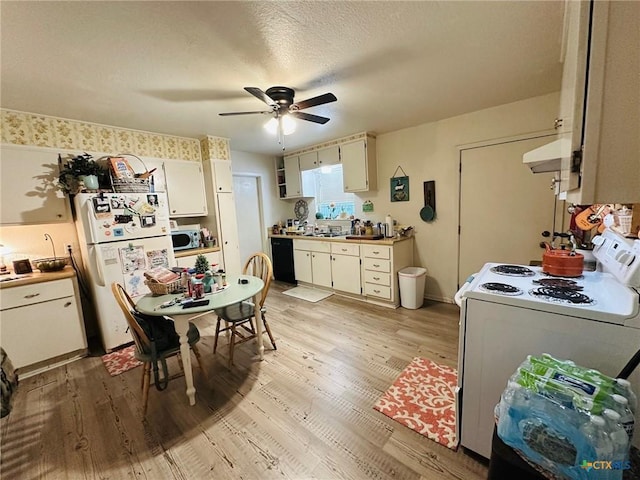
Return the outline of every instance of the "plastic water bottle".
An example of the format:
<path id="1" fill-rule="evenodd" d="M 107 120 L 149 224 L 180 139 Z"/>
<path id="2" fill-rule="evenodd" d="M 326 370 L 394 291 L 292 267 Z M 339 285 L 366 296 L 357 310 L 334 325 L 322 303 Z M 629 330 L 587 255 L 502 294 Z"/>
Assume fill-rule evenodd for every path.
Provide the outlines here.
<path id="1" fill-rule="evenodd" d="M 615 411 L 620 414 L 620 422 L 629 437 L 630 442 L 633 436 L 635 419 L 633 414 L 628 406 L 628 400 L 624 397 L 618 394 L 614 394 L 610 396 L 615 403 L 614 408 Z"/>
<path id="2" fill-rule="evenodd" d="M 607 424 L 607 432 L 613 448 L 613 455 L 612 460 L 621 464 L 629 459 L 629 437 L 620 423 L 620 415 L 616 411 L 606 408 L 602 414 Z M 618 480 L 622 478 L 622 468 L 618 469 L 609 470 L 609 477 L 613 480 Z"/>
<path id="3" fill-rule="evenodd" d="M 587 444 L 587 448 L 584 453 L 586 458 L 591 458 L 594 460 L 609 460 L 613 458 L 613 445 L 606 433 L 606 425 L 605 420 L 600 416 L 594 415 L 590 417 L 590 421 L 584 424 L 580 429 Z"/>
<path id="4" fill-rule="evenodd" d="M 614 388 L 615 392 L 627 398 L 629 403 L 629 408 L 635 416 L 637 409 L 637 397 L 633 391 L 631 387 L 631 383 L 626 379 L 616 378 L 615 381 L 616 382 Z"/>
<path id="5" fill-rule="evenodd" d="M 499 412 L 498 433 L 499 437 L 508 444 L 512 445 L 518 442 L 520 437 L 518 426 L 519 422 L 529 414 L 529 394 L 523 386 L 514 382 L 509 382 L 501 397 Z"/>

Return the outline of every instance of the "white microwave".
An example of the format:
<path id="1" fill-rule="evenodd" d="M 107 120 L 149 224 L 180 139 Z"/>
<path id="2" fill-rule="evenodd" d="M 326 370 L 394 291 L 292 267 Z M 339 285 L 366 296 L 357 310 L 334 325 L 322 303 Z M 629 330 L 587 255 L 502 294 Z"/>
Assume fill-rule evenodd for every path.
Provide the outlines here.
<path id="1" fill-rule="evenodd" d="M 198 248 L 200 245 L 200 234 L 199 230 L 175 230 L 171 232 L 172 242 L 174 251 Z"/>

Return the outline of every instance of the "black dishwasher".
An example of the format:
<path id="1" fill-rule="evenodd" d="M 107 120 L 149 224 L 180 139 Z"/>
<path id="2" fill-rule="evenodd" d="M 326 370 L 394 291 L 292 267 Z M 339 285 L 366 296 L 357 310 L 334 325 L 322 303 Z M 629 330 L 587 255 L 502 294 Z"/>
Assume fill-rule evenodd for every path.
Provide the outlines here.
<path id="1" fill-rule="evenodd" d="M 293 246 L 293 240 L 288 238 L 271 238 L 271 243 L 273 263 L 274 277 L 276 280 L 296 284 L 294 267 Z"/>

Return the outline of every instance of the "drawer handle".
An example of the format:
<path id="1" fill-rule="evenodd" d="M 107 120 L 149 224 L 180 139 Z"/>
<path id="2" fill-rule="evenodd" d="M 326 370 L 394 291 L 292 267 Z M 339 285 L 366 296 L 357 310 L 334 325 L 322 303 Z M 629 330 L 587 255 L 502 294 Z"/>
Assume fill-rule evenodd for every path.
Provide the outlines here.
<path id="1" fill-rule="evenodd" d="M 378 251 L 373 251 L 374 256 L 375 255 L 379 255 L 381 253 Z"/>
<path id="2" fill-rule="evenodd" d="M 341 251 L 345 252 L 348 250 L 345 248 L 341 248 Z"/>
<path id="3" fill-rule="evenodd" d="M 374 291 L 373 289 L 374 293 L 378 293 L 378 294 L 382 291 L 374 289 Z"/>
<path id="4" fill-rule="evenodd" d="M 37 293 L 33 294 L 26 295 L 23 297 L 28 299 L 36 297 L 40 295 L 39 293 Z"/>
<path id="5" fill-rule="evenodd" d="M 71 306 L 72 304 L 72 302 L 66 302 L 64 305 L 65 308 Z"/>
<path id="6" fill-rule="evenodd" d="M 373 277 L 374 280 L 380 280 L 380 277 Z"/>
<path id="7" fill-rule="evenodd" d="M 373 264 L 374 267 L 378 268 L 381 266 L 378 264 Z"/>

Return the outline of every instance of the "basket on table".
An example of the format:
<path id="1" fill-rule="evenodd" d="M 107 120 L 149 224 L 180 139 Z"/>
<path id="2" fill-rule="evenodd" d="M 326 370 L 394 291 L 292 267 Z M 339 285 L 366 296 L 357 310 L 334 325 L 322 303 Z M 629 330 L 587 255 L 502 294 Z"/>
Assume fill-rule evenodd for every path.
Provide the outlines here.
<path id="1" fill-rule="evenodd" d="M 109 171 L 112 188 L 115 193 L 149 193 L 151 190 L 151 173 L 147 168 L 143 160 L 135 155 L 126 153 L 122 153 L 110 158 L 111 164 Z M 135 173 L 133 169 L 130 165 L 126 157 L 132 157 L 141 163 L 144 168 L 144 173 Z M 120 175 L 116 170 L 115 164 L 122 165 Z M 125 162 L 117 162 L 116 159 L 123 159 Z"/>
<path id="2" fill-rule="evenodd" d="M 163 295 L 175 293 L 179 293 L 182 291 L 180 279 L 166 283 L 163 283 L 156 280 L 150 279 L 146 279 L 145 283 L 152 293 L 154 295 Z"/>

